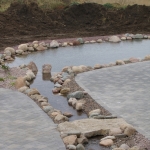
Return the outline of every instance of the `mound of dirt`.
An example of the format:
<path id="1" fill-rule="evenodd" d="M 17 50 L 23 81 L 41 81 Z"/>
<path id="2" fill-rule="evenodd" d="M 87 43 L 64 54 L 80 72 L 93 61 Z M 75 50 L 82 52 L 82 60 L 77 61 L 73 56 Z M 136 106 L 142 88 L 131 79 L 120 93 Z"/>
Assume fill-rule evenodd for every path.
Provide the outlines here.
<path id="1" fill-rule="evenodd" d="M 86 36 L 90 36 L 119 34 L 128 32 L 135 33 L 150 33 L 150 7 L 146 6 L 141 6 L 137 5 L 129 6 L 125 9 L 108 9 L 101 5 L 94 3 L 86 3 L 78 5 L 74 5 L 66 8 L 62 10 L 48 11 L 44 11 L 40 9 L 36 3 L 32 3 L 28 5 L 17 3 L 13 3 L 8 10 L 0 14 L 0 47 L 9 46 L 17 44 L 24 42 L 28 42 L 37 39 L 35 40 L 50 38 L 60 38 Z"/>

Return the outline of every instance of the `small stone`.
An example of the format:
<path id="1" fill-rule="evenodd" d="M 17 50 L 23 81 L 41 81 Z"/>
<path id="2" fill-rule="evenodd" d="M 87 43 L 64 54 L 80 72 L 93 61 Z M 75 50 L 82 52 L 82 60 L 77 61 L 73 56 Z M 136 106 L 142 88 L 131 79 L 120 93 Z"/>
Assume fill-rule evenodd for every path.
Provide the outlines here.
<path id="1" fill-rule="evenodd" d="M 41 102 L 41 106 L 49 106 L 50 104 L 46 102 Z"/>
<path id="2" fill-rule="evenodd" d="M 143 39 L 143 35 L 141 34 L 136 34 L 131 38 L 138 39 Z"/>
<path id="3" fill-rule="evenodd" d="M 100 145 L 108 147 L 106 146 L 112 146 L 113 145 L 113 141 L 111 139 L 108 139 L 100 141 Z"/>
<path id="4" fill-rule="evenodd" d="M 130 63 L 135 63 L 140 61 L 141 60 L 137 58 L 133 58 L 133 57 L 129 59 Z"/>
<path id="5" fill-rule="evenodd" d="M 71 98 L 68 100 L 68 104 L 73 105 L 71 104 L 75 102 L 76 104 L 77 100 L 76 98 Z"/>
<path id="6" fill-rule="evenodd" d="M 94 113 L 100 114 L 101 112 L 101 110 L 100 109 L 96 109 L 94 110 L 93 110 L 89 112 L 89 116 Z"/>
<path id="7" fill-rule="evenodd" d="M 66 95 L 70 92 L 70 88 L 64 88 L 63 89 L 62 88 L 60 92 L 62 95 Z"/>
<path id="8" fill-rule="evenodd" d="M 63 84 L 64 85 L 66 85 L 72 81 L 70 79 L 66 79 Z"/>
<path id="9" fill-rule="evenodd" d="M 120 38 L 117 36 L 113 36 L 109 37 L 109 42 L 118 43 L 116 42 L 121 42 Z"/>
<path id="10" fill-rule="evenodd" d="M 85 150 L 84 146 L 82 144 L 78 144 L 76 148 L 76 150 Z"/>
<path id="11" fill-rule="evenodd" d="M 91 42 L 89 41 L 85 41 L 85 44 L 89 44 Z"/>
<path id="12" fill-rule="evenodd" d="M 66 117 L 61 114 L 58 114 L 55 118 L 54 120 L 59 122 L 63 122 L 67 119 L 64 118 Z"/>
<path id="13" fill-rule="evenodd" d="M 17 54 L 21 55 L 23 52 L 23 50 L 18 50 L 20 49 L 16 50 L 16 54 Z"/>
<path id="14" fill-rule="evenodd" d="M 44 113 L 45 112 L 47 113 L 53 109 L 52 106 L 43 106 Z"/>
<path id="15" fill-rule="evenodd" d="M 107 136 L 103 138 L 99 141 L 102 141 L 108 139 L 112 139 L 112 140 L 116 139 L 115 136 Z"/>
<path id="16" fill-rule="evenodd" d="M 129 150 L 130 148 L 127 144 L 123 144 L 119 147 L 122 148 L 124 150 Z"/>
<path id="17" fill-rule="evenodd" d="M 97 41 L 98 43 L 102 43 L 103 42 L 102 39 L 98 39 Z"/>
<path id="18" fill-rule="evenodd" d="M 71 113 L 65 112 L 62 114 L 67 117 L 72 117 L 73 115 Z"/>
<path id="19" fill-rule="evenodd" d="M 11 53 L 11 55 L 15 55 L 15 49 L 11 47 L 8 47 L 4 49 L 4 54 L 6 50 L 7 51 L 10 51 Z"/>
<path id="20" fill-rule="evenodd" d="M 122 130 L 119 128 L 112 128 L 109 132 L 109 136 L 114 136 L 122 133 Z"/>
<path id="21" fill-rule="evenodd" d="M 99 64 L 96 64 L 94 67 L 94 69 L 99 69 L 103 67 Z"/>
<path id="22" fill-rule="evenodd" d="M 145 39 L 148 39 L 148 36 L 146 35 L 145 34 L 143 38 Z"/>
<path id="23" fill-rule="evenodd" d="M 67 99 L 73 98 L 80 99 L 84 98 L 84 92 L 82 91 L 77 91 L 72 93 L 71 93 L 67 95 Z"/>
<path id="24" fill-rule="evenodd" d="M 62 114 L 59 112 L 52 112 L 51 115 L 52 118 L 55 118 L 56 116 Z"/>
<path id="25" fill-rule="evenodd" d="M 77 143 L 77 136 L 75 135 L 72 135 L 68 136 L 64 138 L 63 139 L 64 144 L 67 145 L 76 145 Z"/>
<path id="26" fill-rule="evenodd" d="M 62 45 L 62 47 L 64 47 L 68 46 L 68 43 L 66 42 L 65 41 Z"/>
<path id="27" fill-rule="evenodd" d="M 54 88 L 52 91 L 54 94 L 59 93 L 61 89 L 62 88 Z"/>
<path id="28" fill-rule="evenodd" d="M 37 51 L 43 51 L 47 49 L 47 48 L 41 45 L 38 45 L 36 48 Z"/>
<path id="29" fill-rule="evenodd" d="M 34 48 L 32 47 L 28 47 L 28 51 L 33 52 L 34 50 Z"/>
<path id="30" fill-rule="evenodd" d="M 81 44 L 84 44 L 84 40 L 82 38 L 77 38 L 79 39 L 75 40 Z"/>
<path id="31" fill-rule="evenodd" d="M 17 78 L 17 79 L 15 83 L 15 88 L 18 89 L 22 87 L 26 86 L 26 81 L 24 77 L 21 77 Z"/>
<path id="32" fill-rule="evenodd" d="M 38 44 L 40 42 L 38 41 L 33 41 L 32 44 Z"/>
<path id="33" fill-rule="evenodd" d="M 30 88 L 26 86 L 23 87 L 19 88 L 18 91 L 23 93 L 25 91 Z"/>
<path id="34" fill-rule="evenodd" d="M 20 44 L 18 47 L 18 49 L 25 51 L 24 52 L 28 50 L 28 48 L 27 44 Z"/>
<path id="35" fill-rule="evenodd" d="M 121 37 L 121 40 L 126 40 L 126 37 Z"/>
<path id="36" fill-rule="evenodd" d="M 127 40 L 132 40 L 132 37 L 127 37 Z"/>
<path id="37" fill-rule="evenodd" d="M 96 41 L 95 40 L 91 40 L 90 43 L 96 43 Z"/>
<path id="38" fill-rule="evenodd" d="M 69 145 L 66 147 L 70 150 L 76 150 L 76 146 L 74 145 Z"/>
<path id="39" fill-rule="evenodd" d="M 83 104 L 81 103 L 76 103 L 76 107 L 75 107 L 77 111 L 79 111 L 83 109 Z"/>
<path id="40" fill-rule="evenodd" d="M 57 83 L 53 86 L 56 88 L 61 88 L 63 86 Z"/>
<path id="41" fill-rule="evenodd" d="M 76 46 L 82 44 L 78 41 L 73 41 L 73 46 Z"/>
<path id="42" fill-rule="evenodd" d="M 125 128 L 124 133 L 125 135 L 130 136 L 134 134 L 135 134 L 136 131 L 133 126 L 129 125 Z"/>
<path id="43" fill-rule="evenodd" d="M 42 67 L 42 73 L 51 73 L 52 66 L 49 64 L 44 64 Z"/>
<path id="44" fill-rule="evenodd" d="M 32 88 L 28 94 L 28 96 L 35 95 L 35 94 L 39 94 L 40 95 L 39 91 L 37 89 L 33 88 L 33 90 Z"/>
<path id="45" fill-rule="evenodd" d="M 80 138 L 77 139 L 78 144 L 84 144 L 88 143 L 88 139 L 83 135 L 81 135 Z"/>
<path id="46" fill-rule="evenodd" d="M 59 47 L 59 43 L 55 40 L 53 40 L 50 44 L 50 48 L 58 48 Z"/>
<path id="47" fill-rule="evenodd" d="M 117 60 L 116 63 L 116 65 L 125 65 L 124 61 L 120 60 Z"/>
<path id="48" fill-rule="evenodd" d="M 150 55 L 146 55 L 148 56 L 145 56 L 144 60 L 147 60 L 145 61 L 150 60 Z"/>

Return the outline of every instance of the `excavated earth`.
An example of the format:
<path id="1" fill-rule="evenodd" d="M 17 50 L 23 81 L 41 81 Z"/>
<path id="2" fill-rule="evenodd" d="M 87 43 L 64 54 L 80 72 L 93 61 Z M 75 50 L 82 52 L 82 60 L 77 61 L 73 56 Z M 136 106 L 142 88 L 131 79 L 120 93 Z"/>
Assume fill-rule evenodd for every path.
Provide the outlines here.
<path id="1" fill-rule="evenodd" d="M 83 37 L 109 35 L 119 34 L 126 33 L 150 33 L 150 7 L 146 6 L 141 6 L 137 5 L 129 6 L 125 9 L 109 9 L 101 5 L 94 3 L 86 3 L 78 5 L 74 5 L 69 7 L 61 8 L 52 11 L 48 10 L 42 11 L 35 2 L 28 5 L 17 3 L 13 3 L 6 11 L 0 14 L 0 50 L 2 51 L 4 47 L 13 46 L 21 43 L 28 42 L 36 40 L 53 39 L 59 39 L 77 37 Z"/>

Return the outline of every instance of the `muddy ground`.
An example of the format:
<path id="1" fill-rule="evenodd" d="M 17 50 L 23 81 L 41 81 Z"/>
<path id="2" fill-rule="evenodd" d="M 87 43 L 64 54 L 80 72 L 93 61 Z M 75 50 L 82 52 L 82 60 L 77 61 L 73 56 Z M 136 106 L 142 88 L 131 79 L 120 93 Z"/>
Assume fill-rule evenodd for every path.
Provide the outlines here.
<path id="1" fill-rule="evenodd" d="M 75 5 L 61 9 L 62 8 L 52 11 L 42 11 L 35 2 L 28 5 L 17 3 L 13 3 L 8 10 L 0 14 L 0 50 L 4 50 L 4 47 L 17 45 L 21 43 L 28 42 L 36 40 L 55 39 L 63 38 L 82 37 L 110 35 L 126 33 L 150 33 L 150 7 L 146 6 L 141 6 L 137 5 L 129 6 L 125 9 L 108 9 L 101 5 L 92 3 L 86 3 L 78 5 Z"/>

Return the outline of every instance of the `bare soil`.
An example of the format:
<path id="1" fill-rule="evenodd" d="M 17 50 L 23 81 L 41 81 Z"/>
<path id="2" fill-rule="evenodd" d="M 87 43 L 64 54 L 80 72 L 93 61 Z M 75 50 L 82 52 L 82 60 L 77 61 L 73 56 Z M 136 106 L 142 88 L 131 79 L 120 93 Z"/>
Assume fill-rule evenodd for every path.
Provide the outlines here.
<path id="1" fill-rule="evenodd" d="M 0 14 L 0 50 L 4 50 L 4 47 L 17 45 L 21 43 L 28 42 L 36 40 L 57 39 L 67 38 L 99 36 L 119 34 L 126 33 L 126 32 L 133 33 L 150 33 L 150 6 L 141 6 L 137 5 L 129 6 L 125 9 L 108 9 L 103 6 L 99 4 L 93 3 L 86 3 L 78 5 L 74 5 L 69 7 L 65 7 L 64 9 L 58 9 L 54 11 L 45 10 L 45 11 L 41 10 L 36 3 L 32 3 L 28 5 L 17 3 L 13 3 L 8 10 Z"/>

